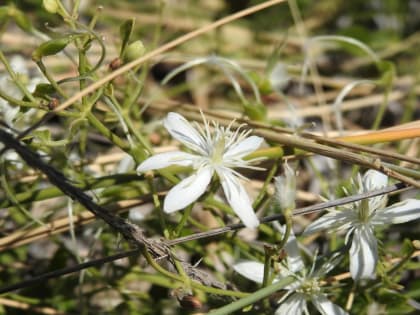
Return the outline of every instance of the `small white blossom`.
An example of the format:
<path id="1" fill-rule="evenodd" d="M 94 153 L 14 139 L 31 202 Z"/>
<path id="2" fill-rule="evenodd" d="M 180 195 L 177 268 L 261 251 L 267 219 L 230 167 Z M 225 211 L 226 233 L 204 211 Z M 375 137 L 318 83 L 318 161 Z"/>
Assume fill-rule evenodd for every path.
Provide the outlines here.
<path id="1" fill-rule="evenodd" d="M 199 198 L 206 190 L 214 173 L 216 173 L 222 185 L 227 201 L 233 210 L 247 227 L 255 228 L 259 225 L 259 221 L 254 212 L 248 195 L 238 179 L 244 177 L 232 169 L 237 167 L 258 169 L 249 165 L 250 162 L 242 159 L 258 148 L 264 140 L 260 137 L 249 135 L 250 131 L 240 130 L 232 131 L 230 126 L 224 128 L 214 123 L 214 129 L 211 133 L 210 124 L 204 119 L 204 129 L 197 124 L 195 129 L 182 115 L 170 112 L 164 120 L 164 126 L 173 137 L 182 143 L 194 153 L 188 153 L 179 151 L 157 154 L 149 158 L 138 166 L 137 171 L 144 172 L 149 170 L 160 169 L 173 165 L 190 166 L 195 170 L 194 174 L 184 179 L 169 191 L 164 202 L 164 211 L 168 213 L 183 209 Z"/>
<path id="2" fill-rule="evenodd" d="M 377 240 L 374 234 L 374 228 L 388 224 L 394 224 L 403 223 L 420 218 L 420 200 L 414 199 L 409 199 L 385 208 L 387 201 L 386 194 L 375 197 L 359 201 L 351 204 L 343 209 L 329 209 L 327 214 L 321 217 L 309 225 L 304 232 L 306 235 L 326 229 L 330 231 L 347 230 L 346 239 L 346 243 L 351 242 L 350 253 L 350 272 L 353 279 L 371 279 L 375 278 L 375 271 L 378 260 L 378 250 Z M 362 180 L 359 174 L 355 193 L 359 194 L 386 187 L 388 178 L 383 174 L 374 170 L 370 170 L 365 173 Z"/>
<path id="3" fill-rule="evenodd" d="M 273 282 L 277 282 L 282 278 L 290 276 L 297 279 L 285 288 L 286 292 L 278 302 L 279 306 L 274 315 L 292 315 L 309 314 L 307 303 L 309 300 L 322 315 L 344 315 L 348 313 L 337 305 L 331 302 L 323 290 L 321 283 L 321 278 L 334 268 L 337 262 L 337 257 L 334 257 L 315 271 L 314 264 L 310 269 L 306 268 L 300 255 L 296 238 L 292 232 L 285 246 L 287 257 L 278 265 L 278 275 L 274 278 Z M 237 263 L 233 266 L 234 270 L 243 276 L 253 281 L 261 284 L 263 282 L 264 270 L 264 264 L 252 261 L 245 261 Z"/>

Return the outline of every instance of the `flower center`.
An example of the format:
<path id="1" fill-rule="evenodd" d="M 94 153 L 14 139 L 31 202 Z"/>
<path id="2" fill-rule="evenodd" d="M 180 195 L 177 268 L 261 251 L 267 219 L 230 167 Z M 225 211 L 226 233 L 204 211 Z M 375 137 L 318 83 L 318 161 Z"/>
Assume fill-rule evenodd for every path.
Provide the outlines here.
<path id="1" fill-rule="evenodd" d="M 308 278 L 310 279 L 306 279 L 302 284 L 302 285 L 295 291 L 309 296 L 313 296 L 319 293 L 321 290 L 319 283 L 317 278 Z"/>
<path id="2" fill-rule="evenodd" d="M 216 137 L 216 140 L 213 149 L 211 160 L 213 164 L 218 165 L 222 164 L 223 160 L 223 156 L 225 148 L 225 137 L 222 135 L 220 135 Z"/>
<path id="3" fill-rule="evenodd" d="M 369 200 L 367 199 L 363 199 L 360 204 L 358 214 L 358 219 L 359 219 L 361 223 L 368 223 L 370 216 Z"/>

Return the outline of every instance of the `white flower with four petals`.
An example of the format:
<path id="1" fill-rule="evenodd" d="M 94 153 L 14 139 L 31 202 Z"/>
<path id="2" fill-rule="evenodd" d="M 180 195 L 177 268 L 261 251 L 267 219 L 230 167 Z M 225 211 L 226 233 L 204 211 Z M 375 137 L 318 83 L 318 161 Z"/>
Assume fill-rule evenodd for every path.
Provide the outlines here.
<path id="1" fill-rule="evenodd" d="M 333 231 L 342 230 L 347 230 L 346 239 L 346 243 L 351 242 L 350 253 L 350 272 L 353 279 L 371 279 L 375 278 L 375 271 L 378 260 L 378 249 L 377 240 L 374 234 L 374 228 L 389 224 L 396 224 L 403 223 L 420 218 L 420 200 L 414 199 L 408 199 L 386 208 L 387 198 L 386 194 L 375 197 L 358 201 L 342 208 L 345 209 L 334 209 L 328 210 L 329 212 L 312 223 L 305 229 L 304 235 L 306 235 L 323 230 Z M 388 177 L 380 172 L 374 170 L 370 170 L 365 173 L 362 180 L 359 174 L 357 185 L 357 193 L 363 193 L 383 188 L 387 185 Z"/>
<path id="2" fill-rule="evenodd" d="M 257 149 L 263 143 L 263 138 L 256 136 L 249 136 L 251 131 L 238 129 L 235 131 L 231 131 L 231 125 L 225 128 L 214 123 L 212 132 L 208 121 L 204 120 L 204 129 L 197 124 L 193 127 L 184 117 L 171 111 L 164 120 L 164 126 L 172 136 L 195 153 L 190 153 L 178 151 L 157 154 L 147 159 L 138 166 L 137 172 L 143 172 L 151 170 L 160 169 L 173 165 L 190 166 L 195 170 L 194 174 L 184 179 L 169 191 L 164 202 L 164 211 L 170 213 L 185 208 L 203 195 L 213 176 L 216 173 L 223 188 L 227 201 L 233 210 L 247 227 L 254 228 L 259 225 L 259 220 L 255 214 L 249 197 L 239 180 L 244 177 L 232 169 L 237 167 L 259 169 L 248 164 L 256 160 L 247 161 L 242 159 Z"/>

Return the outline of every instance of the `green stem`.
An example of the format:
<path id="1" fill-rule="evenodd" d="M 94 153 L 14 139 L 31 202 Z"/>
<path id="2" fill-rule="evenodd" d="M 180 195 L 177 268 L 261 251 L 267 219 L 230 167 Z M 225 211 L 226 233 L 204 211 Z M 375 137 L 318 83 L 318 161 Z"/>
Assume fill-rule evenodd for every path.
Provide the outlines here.
<path id="1" fill-rule="evenodd" d="M 265 251 L 264 268 L 264 273 L 262 286 L 265 287 L 267 286 L 270 276 L 271 264 L 272 252 L 272 248 L 270 247 L 266 246 L 264 247 Z"/>
<path id="2" fill-rule="evenodd" d="M 119 187 L 125 186 L 123 184 L 142 179 L 142 177 L 136 175 L 128 174 L 120 174 L 118 175 L 106 176 L 99 178 L 89 179 L 75 185 L 79 188 L 85 190 L 93 190 L 99 188 L 108 188 L 112 186 L 119 185 Z M 15 198 L 18 203 L 32 203 L 32 202 L 44 200 L 60 196 L 63 196 L 63 192 L 56 187 L 50 187 L 37 190 L 31 190 L 16 194 Z M 6 199 L 0 199 L 0 208 L 5 208 L 10 207 L 14 205 L 10 200 Z M 138 195 L 138 188 L 133 193 Z M 124 192 L 128 189 L 124 187 Z"/>
<path id="3" fill-rule="evenodd" d="M 274 164 L 269 173 L 265 181 L 263 186 L 253 204 L 253 209 L 257 209 L 260 207 L 263 200 L 267 193 L 267 189 L 272 179 L 276 173 L 278 168 L 277 159 L 276 161 L 275 159 Z"/>
<path id="4" fill-rule="evenodd" d="M 296 280 L 292 277 L 287 277 L 283 279 L 257 291 L 250 295 L 218 309 L 210 312 L 209 311 L 208 315 L 227 315 L 232 314 L 236 311 L 254 303 L 261 300 L 278 291 L 282 289 L 286 286 L 294 282 Z"/>
<path id="5" fill-rule="evenodd" d="M 178 237 L 183 228 L 191 215 L 193 204 L 191 204 L 183 211 L 183 215 L 179 223 L 175 229 L 173 234 L 175 238 Z"/>
<path id="6" fill-rule="evenodd" d="M 129 152 L 130 152 L 130 148 L 129 145 L 118 136 L 111 131 L 100 121 L 90 112 L 86 114 L 86 117 L 93 126 L 104 136 L 117 146 L 124 151 Z"/>
<path id="7" fill-rule="evenodd" d="M 17 99 L 12 97 L 0 90 L 0 98 L 4 99 L 5 100 L 9 103 L 15 105 L 19 105 L 17 106 L 24 107 L 39 108 L 39 105 L 35 102 L 29 102 Z"/>
<path id="8" fill-rule="evenodd" d="M 36 218 L 32 216 L 32 215 L 26 208 L 21 205 L 14 194 L 11 190 L 8 184 L 8 181 L 5 174 L 6 174 L 6 169 L 5 165 L 6 161 L 1 161 L 1 171 L 2 169 L 0 180 L 5 193 L 7 198 L 10 202 L 12 204 L 18 209 L 27 217 L 35 222 L 39 225 L 42 226 L 46 226 L 43 222 Z"/>
<path id="9" fill-rule="evenodd" d="M 0 51 L 0 60 L 4 65 L 11 78 L 16 85 L 19 89 L 31 102 L 36 103 L 36 100 L 28 90 L 20 81 L 18 77 L 14 71 L 11 67 L 8 61 L 1 50 Z"/>
<path id="10" fill-rule="evenodd" d="M 167 240 L 170 238 L 170 234 L 167 227 L 165 220 L 164 215 L 158 195 L 155 188 L 155 185 L 153 185 L 153 181 L 151 176 L 146 176 L 148 183 L 150 189 L 152 193 L 154 205 L 157 210 L 158 208 L 158 212 L 160 224 L 163 231 L 163 234 Z"/>
<path id="11" fill-rule="evenodd" d="M 292 218 L 292 209 L 286 209 L 284 212 L 284 216 L 286 225 L 286 229 L 284 235 L 282 239 L 278 245 L 278 248 L 279 250 L 283 248 L 286 244 L 290 236 L 292 229 L 292 223 L 293 225 Z"/>
<path id="12" fill-rule="evenodd" d="M 60 95 L 65 98 L 68 98 L 67 94 L 66 94 L 52 77 L 41 60 L 35 63 L 37 64 L 37 65 L 40 70 L 47 79 L 49 82 Z"/>

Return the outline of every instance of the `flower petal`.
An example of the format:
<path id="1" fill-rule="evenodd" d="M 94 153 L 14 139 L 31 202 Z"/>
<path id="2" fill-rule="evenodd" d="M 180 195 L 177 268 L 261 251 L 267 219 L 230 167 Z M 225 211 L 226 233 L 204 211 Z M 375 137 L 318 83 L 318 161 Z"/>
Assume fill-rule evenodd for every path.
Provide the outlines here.
<path id="1" fill-rule="evenodd" d="M 388 182 L 388 176 L 384 174 L 375 170 L 369 170 L 364 174 L 363 179 L 363 181 L 364 185 L 367 190 L 368 191 L 380 189 L 386 187 Z"/>
<path id="2" fill-rule="evenodd" d="M 408 199 L 401 202 L 395 204 L 380 211 L 377 211 L 374 220 L 374 222 L 378 224 L 383 223 L 389 223 L 396 224 L 403 223 L 420 218 L 420 200 L 416 199 Z"/>
<path id="3" fill-rule="evenodd" d="M 260 263 L 261 262 L 247 261 L 243 261 L 233 265 L 233 269 L 244 277 L 257 283 L 261 284 L 263 283 L 264 271 L 264 264 Z"/>
<path id="4" fill-rule="evenodd" d="M 344 315 L 348 314 L 346 311 L 337 305 L 328 300 L 324 295 L 320 295 L 318 296 L 313 298 L 312 302 L 318 310 L 322 315 Z"/>
<path id="5" fill-rule="evenodd" d="M 255 228 L 259 225 L 259 221 L 252 207 L 251 202 L 247 193 L 244 188 L 240 183 L 238 179 L 233 175 L 231 171 L 227 169 L 222 170 L 218 169 L 218 175 L 220 180 L 227 200 L 229 204 L 247 228 Z"/>
<path id="6" fill-rule="evenodd" d="M 299 315 L 304 313 L 304 314 L 308 313 L 306 300 L 304 295 L 300 293 L 295 293 L 291 295 L 287 298 L 287 299 L 283 301 L 277 309 L 275 313 L 275 315 L 286 315 L 284 314 L 293 315 Z"/>
<path id="7" fill-rule="evenodd" d="M 247 138 L 246 138 L 241 141 L 234 144 L 234 145 L 227 149 L 227 151 L 224 155 L 224 158 L 230 159 L 231 158 L 241 158 L 245 156 L 258 149 L 262 143 L 264 139 L 260 137 L 256 136 L 251 136 Z"/>
<path id="8" fill-rule="evenodd" d="M 350 256 L 350 271 L 352 278 L 356 280 L 361 279 L 374 279 L 376 266 L 378 260 L 377 249 L 377 241 L 374 235 L 371 227 L 366 225 L 362 225 L 354 229 L 353 234 L 352 242 L 349 254 Z"/>
<path id="9" fill-rule="evenodd" d="M 184 117 L 177 113 L 170 112 L 164 120 L 163 124 L 169 133 L 176 139 L 181 142 L 189 148 L 203 155 L 206 154 L 206 143 L 202 136 Z"/>
<path id="10" fill-rule="evenodd" d="M 375 170 L 369 170 L 363 175 L 363 180 L 364 192 L 372 191 L 373 190 L 377 190 L 386 187 L 388 182 L 388 177 L 384 174 Z M 386 206 L 387 201 L 388 199 L 386 194 L 384 195 L 377 196 L 368 199 L 369 209 L 369 213 L 371 213 Z"/>
<path id="11" fill-rule="evenodd" d="M 169 152 L 157 154 L 150 157 L 141 163 L 137 168 L 137 172 L 139 173 L 147 171 L 157 169 L 161 169 L 173 165 L 188 166 L 192 165 L 193 161 L 197 159 L 197 156 L 183 152 L 179 151 L 175 151 L 173 152 Z"/>
<path id="12" fill-rule="evenodd" d="M 346 223 L 350 222 L 351 210 L 342 210 L 340 211 L 332 210 L 316 220 L 307 226 L 302 235 L 308 235 L 322 230 L 326 230 L 335 229 L 341 227 Z"/>
<path id="13" fill-rule="evenodd" d="M 170 190 L 167 195 L 164 201 L 164 210 L 167 214 L 184 208 L 199 198 L 205 191 L 207 187 L 210 182 L 213 172 L 212 168 L 202 168 L 195 174 L 186 178 L 179 183 Z"/>

